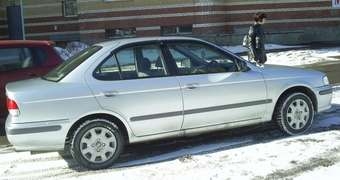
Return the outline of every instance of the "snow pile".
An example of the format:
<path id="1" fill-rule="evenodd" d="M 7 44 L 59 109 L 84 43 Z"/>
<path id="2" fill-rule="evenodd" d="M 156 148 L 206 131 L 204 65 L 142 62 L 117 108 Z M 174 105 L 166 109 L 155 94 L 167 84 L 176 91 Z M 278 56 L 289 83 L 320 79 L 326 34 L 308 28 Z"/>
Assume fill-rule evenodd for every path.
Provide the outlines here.
<path id="1" fill-rule="evenodd" d="M 325 48 L 313 50 L 309 49 L 292 50 L 286 51 L 267 53 L 267 64 L 272 64 L 292 66 L 297 66 L 301 65 L 318 63 L 319 62 L 340 60 L 340 47 L 335 47 L 331 48 Z M 274 50 L 283 49 L 281 50 L 287 49 L 302 48 L 306 46 L 288 46 L 273 44 L 266 44 L 266 50 Z M 234 53 L 238 53 L 247 52 L 247 48 L 240 46 L 223 46 L 228 50 Z M 247 59 L 247 56 L 242 56 L 243 58 Z"/>
<path id="2" fill-rule="evenodd" d="M 291 46 L 275 44 L 266 44 L 265 47 L 266 50 L 270 50 L 287 49 L 298 48 L 305 47 L 307 46 Z M 236 46 L 224 46 L 222 47 L 234 53 L 243 53 L 248 51 L 248 49 L 240 45 Z"/>
<path id="3" fill-rule="evenodd" d="M 267 56 L 267 60 L 268 58 L 267 64 L 274 64 L 285 65 L 294 66 L 301 65 L 310 64 L 327 61 L 333 61 L 340 60 L 340 47 L 335 47 L 333 48 L 326 48 L 314 50 L 293 50 L 281 52 L 268 53 Z"/>

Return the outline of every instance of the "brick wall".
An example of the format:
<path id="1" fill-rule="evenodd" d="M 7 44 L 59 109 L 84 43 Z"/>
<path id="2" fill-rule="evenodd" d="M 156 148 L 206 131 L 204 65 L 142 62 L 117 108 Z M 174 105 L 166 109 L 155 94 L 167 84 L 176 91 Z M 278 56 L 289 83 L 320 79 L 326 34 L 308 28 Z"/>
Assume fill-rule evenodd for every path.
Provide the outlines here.
<path id="1" fill-rule="evenodd" d="M 252 16 L 255 12 L 259 11 L 267 13 L 269 17 L 268 22 L 265 26 L 269 42 L 288 44 L 307 43 L 315 41 L 331 41 L 340 40 L 340 32 L 337 31 L 340 27 L 340 9 L 331 9 L 331 0 L 287 0 L 283 1 L 267 0 L 146 0 L 121 0 L 109 2 L 104 2 L 101 0 L 78 0 L 78 16 L 72 17 L 63 17 L 62 0 L 24 0 L 25 25 L 26 35 L 27 39 L 48 39 L 57 41 L 80 40 L 92 43 L 105 40 L 105 30 L 119 28 L 136 28 L 136 36 L 157 36 L 161 34 L 162 26 L 193 25 L 192 34 L 188 35 L 200 37 L 217 42 L 221 44 L 240 44 L 241 38 L 247 31 L 252 21 Z M 6 36 L 6 27 L 0 25 L 0 38 Z M 327 32 L 327 36 L 323 35 Z"/>

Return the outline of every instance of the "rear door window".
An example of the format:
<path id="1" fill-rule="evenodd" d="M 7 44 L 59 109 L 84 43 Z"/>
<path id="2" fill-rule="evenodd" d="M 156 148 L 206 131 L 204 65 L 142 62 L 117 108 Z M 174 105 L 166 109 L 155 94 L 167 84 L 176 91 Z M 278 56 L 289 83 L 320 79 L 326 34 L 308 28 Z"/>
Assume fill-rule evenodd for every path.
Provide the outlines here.
<path id="1" fill-rule="evenodd" d="M 167 75 L 160 47 L 157 45 L 140 45 L 142 46 L 137 46 L 125 48 L 120 50 L 114 54 L 112 54 L 102 63 L 97 68 L 94 73 L 94 77 L 100 80 L 109 80 L 132 79 L 144 78 L 161 77 Z"/>
<path id="2" fill-rule="evenodd" d="M 46 53 L 43 49 L 39 48 L 1 48 L 0 51 L 0 72 L 10 71 L 23 69 L 40 66 L 45 62 L 47 58 L 47 54 Z"/>

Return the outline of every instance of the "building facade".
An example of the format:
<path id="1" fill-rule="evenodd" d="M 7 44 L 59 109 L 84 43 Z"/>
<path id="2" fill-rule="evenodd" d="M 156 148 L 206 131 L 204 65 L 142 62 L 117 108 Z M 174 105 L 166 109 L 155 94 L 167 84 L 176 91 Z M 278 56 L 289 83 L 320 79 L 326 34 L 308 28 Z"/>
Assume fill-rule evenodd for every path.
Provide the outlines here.
<path id="1" fill-rule="evenodd" d="M 135 37 L 169 35 L 180 35 L 200 37 L 222 44 L 240 44 L 243 36 L 253 22 L 252 15 L 258 11 L 267 13 L 269 17 L 265 28 L 268 35 L 267 42 L 286 44 L 298 44 L 323 41 L 340 41 L 340 9 L 332 8 L 332 0 L 287 0 L 283 1 L 269 0 L 22 0 L 23 8 L 25 33 L 26 39 L 46 39 L 59 42 L 72 41 L 82 41 L 90 43 L 111 39 L 126 37 Z M 6 14 L 6 8 L 9 4 L 7 0 L 0 0 L 0 39 L 9 39 Z M 15 4 L 20 2 L 14 0 Z"/>

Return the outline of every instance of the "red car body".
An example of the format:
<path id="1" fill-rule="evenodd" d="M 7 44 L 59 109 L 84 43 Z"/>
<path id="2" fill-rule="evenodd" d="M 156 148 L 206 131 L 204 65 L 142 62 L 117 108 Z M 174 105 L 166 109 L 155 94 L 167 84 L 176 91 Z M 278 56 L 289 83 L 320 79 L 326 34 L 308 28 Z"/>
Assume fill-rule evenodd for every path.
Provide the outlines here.
<path id="1" fill-rule="evenodd" d="M 6 99 L 5 88 L 6 84 L 10 82 L 32 78 L 37 77 L 44 75 L 52 69 L 58 65 L 63 62 L 59 55 L 54 49 L 54 43 L 50 41 L 44 41 L 22 40 L 5 40 L 0 42 L 0 124 L 4 124 L 8 113 L 6 106 Z"/>

